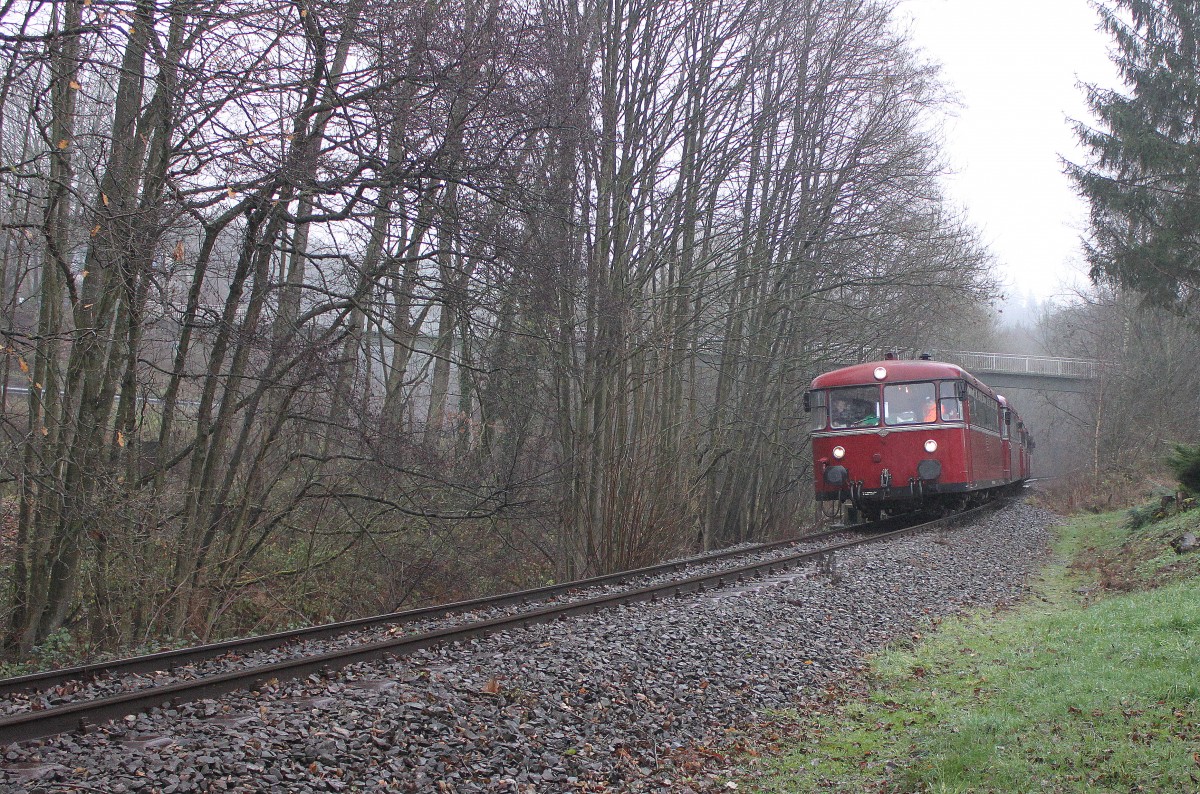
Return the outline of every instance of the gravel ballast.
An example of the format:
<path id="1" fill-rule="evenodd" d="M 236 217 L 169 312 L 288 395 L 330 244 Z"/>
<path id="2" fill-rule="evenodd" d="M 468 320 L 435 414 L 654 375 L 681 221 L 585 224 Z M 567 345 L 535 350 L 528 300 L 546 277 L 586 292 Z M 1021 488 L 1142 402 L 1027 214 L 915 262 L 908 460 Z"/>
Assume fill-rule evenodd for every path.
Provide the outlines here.
<path id="1" fill-rule="evenodd" d="M 208 792 L 429 791 L 465 792 L 678 791 L 719 789 L 728 780 L 719 774 L 737 731 L 861 666 L 862 656 L 947 614 L 1013 602 L 1026 591 L 1026 576 L 1045 562 L 1048 528 L 1058 517 L 1033 507 L 1016 504 L 965 527 L 842 552 L 826 564 L 695 596 L 643 604 L 503 633 L 460 645 L 430 650 L 394 662 L 357 665 L 323 679 L 305 679 L 127 718 L 87 735 L 70 735 L 4 748 L 0 764 L 0 791 Z"/>
<path id="2" fill-rule="evenodd" d="M 616 582 L 587 586 L 582 584 L 547 598 L 536 598 L 526 602 L 497 606 L 480 605 L 467 610 L 454 610 L 445 615 L 408 620 L 382 621 L 368 627 L 347 630 L 335 635 L 312 638 L 295 638 L 269 647 L 231 652 L 189 663 L 175 660 L 152 672 L 129 672 L 118 670 L 65 681 L 44 689 L 18 690 L 0 697 L 0 717 L 59 707 L 80 701 L 97 699 L 252 669 L 259 667 L 400 638 L 528 613 L 554 604 L 559 606 L 697 575 L 726 571 L 732 566 L 771 561 L 809 549 L 825 548 L 834 543 L 853 539 L 858 533 L 846 532 L 819 539 L 804 538 L 779 548 L 758 548 L 756 543 L 728 549 L 739 552 L 734 559 L 716 559 L 707 554 L 663 563 L 672 570 L 650 574 L 629 575 Z"/>

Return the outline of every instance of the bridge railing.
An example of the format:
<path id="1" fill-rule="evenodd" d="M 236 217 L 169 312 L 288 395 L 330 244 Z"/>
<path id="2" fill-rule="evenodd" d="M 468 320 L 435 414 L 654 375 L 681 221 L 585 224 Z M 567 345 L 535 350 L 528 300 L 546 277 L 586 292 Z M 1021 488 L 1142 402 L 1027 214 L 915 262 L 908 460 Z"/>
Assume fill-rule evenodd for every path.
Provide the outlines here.
<path id="1" fill-rule="evenodd" d="M 934 351 L 933 358 L 957 364 L 972 373 L 985 372 L 993 372 L 1037 375 L 1053 377 L 1080 379 L 1091 379 L 1097 376 L 1097 362 L 1088 360 L 1051 357 L 955 351 Z"/>

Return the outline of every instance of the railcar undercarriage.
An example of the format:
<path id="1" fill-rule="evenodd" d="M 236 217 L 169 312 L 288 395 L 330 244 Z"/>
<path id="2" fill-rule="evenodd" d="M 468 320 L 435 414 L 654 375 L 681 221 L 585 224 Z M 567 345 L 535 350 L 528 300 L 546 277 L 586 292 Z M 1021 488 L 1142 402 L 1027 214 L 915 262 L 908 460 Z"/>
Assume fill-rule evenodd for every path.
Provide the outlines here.
<path id="1" fill-rule="evenodd" d="M 860 483 L 851 483 L 847 491 L 819 497 L 819 508 L 824 516 L 831 520 L 841 517 L 846 524 L 855 524 L 864 521 L 877 521 L 886 516 L 892 516 L 924 510 L 939 512 L 944 515 L 961 512 L 978 507 L 999 496 L 1012 494 L 1024 487 L 1024 480 L 1019 480 L 978 488 L 962 486 L 939 487 L 935 484 L 910 483 L 907 487 L 864 493 Z"/>

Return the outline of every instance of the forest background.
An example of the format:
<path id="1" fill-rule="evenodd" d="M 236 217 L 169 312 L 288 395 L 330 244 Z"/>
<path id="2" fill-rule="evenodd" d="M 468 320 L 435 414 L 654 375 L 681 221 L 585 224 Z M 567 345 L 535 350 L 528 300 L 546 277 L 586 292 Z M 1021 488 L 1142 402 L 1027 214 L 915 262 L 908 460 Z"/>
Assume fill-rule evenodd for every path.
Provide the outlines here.
<path id="1" fill-rule="evenodd" d="M 792 533 L 814 520 L 802 393 L 814 374 L 895 348 L 1039 352 L 1101 361 L 1101 388 L 1075 400 L 1032 397 L 1021 408 L 1039 438 L 1039 473 L 1072 476 L 1063 498 L 1073 506 L 1126 497 L 1154 479 L 1165 444 L 1195 431 L 1197 328 L 1172 306 L 1152 308 L 1113 278 L 1016 330 L 997 326 L 1001 294 L 987 250 L 940 190 L 939 114 L 949 102 L 936 71 L 896 29 L 888 0 L 401 0 L 395 3 L 160 0 L 8 0 L 0 5 L 0 429 L 1 564 L 4 653 L 17 659 L 51 643 L 79 656 L 255 632 L 633 567 L 665 556 Z"/>

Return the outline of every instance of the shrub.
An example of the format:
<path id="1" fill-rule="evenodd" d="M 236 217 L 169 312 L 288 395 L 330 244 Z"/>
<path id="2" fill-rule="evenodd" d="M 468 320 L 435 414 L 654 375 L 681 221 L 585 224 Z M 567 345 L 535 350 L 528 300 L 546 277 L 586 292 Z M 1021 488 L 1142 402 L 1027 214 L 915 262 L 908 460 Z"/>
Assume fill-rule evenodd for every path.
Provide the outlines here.
<path id="1" fill-rule="evenodd" d="M 1157 504 L 1147 504 L 1133 507 L 1128 510 L 1125 525 L 1127 529 L 1134 530 L 1139 529 L 1160 519 L 1163 517 L 1161 507 Z"/>
<path id="2" fill-rule="evenodd" d="M 1177 444 L 1167 460 L 1168 465 L 1177 478 L 1182 489 L 1192 495 L 1200 495 L 1200 446 L 1189 446 Z"/>

